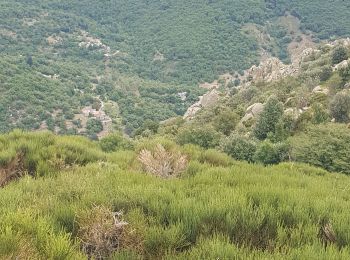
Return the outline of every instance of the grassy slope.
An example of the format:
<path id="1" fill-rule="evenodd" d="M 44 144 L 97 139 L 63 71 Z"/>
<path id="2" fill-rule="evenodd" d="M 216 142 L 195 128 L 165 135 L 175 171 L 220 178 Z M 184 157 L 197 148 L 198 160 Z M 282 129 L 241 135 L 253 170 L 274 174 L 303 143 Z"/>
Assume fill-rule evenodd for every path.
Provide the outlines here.
<path id="1" fill-rule="evenodd" d="M 115 254 L 114 259 L 158 258 L 171 259 L 232 259 L 237 258 L 296 259 L 308 258 L 317 259 L 348 259 L 350 255 L 350 223 L 347 214 L 349 210 L 349 177 L 298 164 L 283 164 L 271 167 L 264 167 L 235 162 L 221 154 L 205 152 L 193 147 L 176 148 L 190 155 L 192 159 L 186 172 L 181 179 L 164 180 L 142 173 L 135 162 L 135 153 L 131 151 L 123 151 L 105 155 L 97 145 L 81 138 L 69 137 L 56 137 L 45 134 L 22 134 L 18 132 L 2 139 L 19 140 L 23 149 L 27 144 L 27 153 L 33 158 L 43 157 L 41 146 L 46 143 L 48 149 L 43 152 L 51 163 L 63 157 L 68 164 L 70 158 L 81 155 L 85 160 L 76 160 L 77 165 L 73 168 L 59 172 L 48 169 L 44 176 L 36 179 L 26 177 L 0 190 L 0 258 L 23 256 L 45 259 L 84 259 L 85 257 L 79 250 L 78 242 L 75 238 L 78 232 L 77 217 L 95 205 L 104 205 L 110 207 L 115 211 L 123 211 L 128 222 L 142 241 L 142 253 L 132 253 L 133 247 Z M 336 246 L 330 246 L 325 251 L 317 236 L 319 219 L 328 219 L 332 224 L 337 237 Z M 73 154 L 72 143 L 79 148 Z M 6 148 L 2 148 L 2 162 L 5 154 Z M 14 147 L 10 140 L 5 147 Z M 51 156 L 51 151 L 56 151 L 56 156 Z M 89 160 L 93 163 L 84 166 Z M 104 162 L 96 163 L 96 159 Z M 90 147 L 84 151 L 83 147 Z"/>

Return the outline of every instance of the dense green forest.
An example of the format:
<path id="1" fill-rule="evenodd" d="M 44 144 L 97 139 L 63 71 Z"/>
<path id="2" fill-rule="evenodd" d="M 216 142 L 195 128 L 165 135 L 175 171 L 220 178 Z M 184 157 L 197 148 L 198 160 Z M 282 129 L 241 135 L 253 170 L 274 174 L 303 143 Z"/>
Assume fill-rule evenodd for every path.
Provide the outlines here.
<path id="1" fill-rule="evenodd" d="M 272 38 L 271 42 L 262 46 L 256 36 L 241 29 L 248 23 L 263 27 L 289 12 L 301 20 L 301 29 L 312 36 L 315 41 L 337 37 L 349 36 L 350 26 L 347 21 L 349 14 L 349 3 L 340 0 L 332 1 L 325 0 L 311 1 L 265 1 L 261 0 L 237 1 L 209 1 L 205 0 L 187 1 L 125 1 L 121 0 L 105 1 L 49 1 L 43 0 L 19 1 L 10 1 L 0 0 L 0 7 L 0 78 L 1 100 L 0 104 L 1 118 L 0 131 L 5 132 L 15 128 L 36 129 L 42 127 L 61 133 L 86 133 L 74 115 L 79 114 L 82 108 L 102 101 L 112 101 L 117 103 L 118 109 L 114 107 L 108 115 L 113 121 L 113 128 L 117 129 L 126 128 L 127 134 L 133 134 L 147 120 L 158 122 L 177 115 L 182 115 L 186 109 L 202 92 L 195 87 L 199 82 L 206 81 L 210 82 L 223 73 L 241 71 L 258 62 L 260 48 L 264 48 L 283 59 L 288 60 L 286 45 L 294 35 L 287 35 L 284 26 L 273 26 L 268 29 Z M 189 98 L 185 102 L 179 98 L 177 93 L 187 92 Z M 164 100 L 172 100 L 169 105 Z"/>

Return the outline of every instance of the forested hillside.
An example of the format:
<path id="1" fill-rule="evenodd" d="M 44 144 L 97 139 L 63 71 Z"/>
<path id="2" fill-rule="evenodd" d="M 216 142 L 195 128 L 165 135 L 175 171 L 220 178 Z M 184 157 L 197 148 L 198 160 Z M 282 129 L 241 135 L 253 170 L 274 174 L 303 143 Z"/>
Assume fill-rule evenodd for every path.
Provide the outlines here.
<path id="1" fill-rule="evenodd" d="M 135 0 L 0 0 L 0 259 L 231 259 L 350 259 L 350 159 L 350 37 L 350 2 L 341 0 L 244 0 Z"/>
<path id="2" fill-rule="evenodd" d="M 299 35 L 289 33 L 285 26 L 274 21 L 288 12 L 300 19 L 302 32 L 311 36 L 314 41 L 349 35 L 350 27 L 347 21 L 349 14 L 349 4 L 345 1 L 264 1 L 260 0 L 240 1 L 133 1 L 47 1 L 43 0 L 21 1 L 10 1 L 0 0 L 0 50 L 2 57 L 0 62 L 1 116 L 0 130 L 4 132 L 17 127 L 28 129 L 50 129 L 60 133 L 80 133 L 95 137 L 103 127 L 106 133 L 111 129 L 122 129 L 130 135 L 147 120 L 158 122 L 177 115 L 182 115 L 201 92 L 195 86 L 202 81 L 211 81 L 224 73 L 240 72 L 259 61 L 261 51 L 265 50 L 288 61 L 287 44 Z M 246 24 L 252 24 L 272 37 L 266 42 L 261 42 L 257 36 L 244 29 Z M 88 110 L 90 106 L 97 111 L 97 122 L 86 123 L 90 118 L 81 115 L 83 109 Z M 179 93 L 187 92 L 186 101 Z"/>
<path id="3" fill-rule="evenodd" d="M 328 44 L 321 44 L 317 49 L 309 49 L 309 53 L 298 62 L 298 69 L 292 65 L 287 66 L 272 59 L 249 71 L 240 86 L 236 87 L 230 82 L 226 88 L 225 94 L 218 97 L 214 96 L 216 89 L 209 91 L 206 98 L 215 100 L 211 104 L 205 107 L 193 107 L 185 120 L 175 119 L 164 124 L 160 128 L 159 133 L 175 140 L 181 144 L 194 144 L 207 148 L 216 148 L 239 160 L 268 165 L 289 161 L 305 162 L 332 171 L 350 173 L 349 155 L 350 139 L 350 39 Z M 272 71 L 269 66 L 275 67 Z"/>

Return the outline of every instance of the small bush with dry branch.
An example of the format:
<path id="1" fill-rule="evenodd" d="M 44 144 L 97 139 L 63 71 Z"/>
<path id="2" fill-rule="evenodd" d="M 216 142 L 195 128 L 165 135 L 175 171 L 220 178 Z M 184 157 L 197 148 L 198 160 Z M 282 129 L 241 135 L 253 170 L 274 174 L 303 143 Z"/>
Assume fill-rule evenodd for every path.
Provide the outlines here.
<path id="1" fill-rule="evenodd" d="M 140 161 L 145 171 L 151 174 L 161 177 L 165 178 L 176 177 L 180 175 L 187 167 L 188 162 L 187 157 L 179 152 L 167 151 L 162 145 L 158 144 L 155 148 L 153 152 L 144 148 L 139 154 L 138 160 Z"/>
<path id="2" fill-rule="evenodd" d="M 86 212 L 78 218 L 78 226 L 79 224 L 78 237 L 80 240 L 83 252 L 87 254 L 90 258 L 97 259 L 104 259 L 119 249 L 123 247 L 127 230 L 125 229 L 128 223 L 122 220 L 122 212 L 112 212 L 109 208 L 103 207 L 95 207 L 91 210 Z"/>
<path id="3" fill-rule="evenodd" d="M 0 170 L 0 187 L 3 187 L 12 181 L 21 178 L 26 173 L 24 165 L 24 153 L 17 153 L 17 154 L 14 159 L 11 160 L 5 167 L 1 167 Z"/>

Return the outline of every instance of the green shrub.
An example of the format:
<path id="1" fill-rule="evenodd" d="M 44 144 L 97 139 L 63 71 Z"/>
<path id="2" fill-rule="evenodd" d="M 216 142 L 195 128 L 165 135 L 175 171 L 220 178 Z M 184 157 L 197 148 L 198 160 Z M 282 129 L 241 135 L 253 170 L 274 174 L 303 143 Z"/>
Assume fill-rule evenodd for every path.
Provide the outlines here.
<path id="1" fill-rule="evenodd" d="M 133 146 L 132 142 L 128 140 L 119 134 L 111 134 L 106 137 L 102 138 L 99 142 L 101 149 L 105 152 L 114 152 L 120 150 L 128 150 L 133 148 Z"/>
<path id="2" fill-rule="evenodd" d="M 182 148 L 183 153 L 187 155 L 187 157 L 191 160 L 199 160 L 200 157 L 204 149 L 199 146 L 192 144 L 185 144 Z"/>
<path id="3" fill-rule="evenodd" d="M 217 131 L 225 135 L 229 135 L 234 130 L 236 126 L 239 121 L 239 116 L 235 113 L 231 111 L 224 111 L 214 118 L 214 126 Z"/>
<path id="4" fill-rule="evenodd" d="M 263 110 L 258 119 L 256 125 L 254 129 L 254 133 L 257 138 L 261 140 L 266 139 L 269 133 L 274 133 L 276 124 L 277 124 L 283 115 L 283 105 L 275 96 L 271 96 L 266 103 Z"/>
<path id="5" fill-rule="evenodd" d="M 58 171 L 66 169 L 75 165 L 85 165 L 91 162 L 102 161 L 106 159 L 105 155 L 99 148 L 97 144 L 90 141 L 85 138 L 77 136 L 72 136 L 58 137 L 49 132 L 35 133 L 28 133 L 20 131 L 14 131 L 1 137 L 3 145 L 0 148 L 0 161 L 5 166 L 13 160 L 19 155 L 23 155 L 23 168 L 22 170 L 34 176 L 44 176 L 57 173 Z"/>
<path id="6" fill-rule="evenodd" d="M 187 127 L 181 130 L 177 136 L 177 142 L 182 145 L 187 144 L 194 144 L 202 147 L 207 149 L 216 147 L 219 143 L 220 138 L 220 134 L 213 129 L 214 128 L 208 127 L 203 126 L 201 127 Z"/>
<path id="7" fill-rule="evenodd" d="M 319 124 L 327 122 L 329 119 L 329 113 L 323 105 L 318 103 L 314 103 L 311 108 L 313 113 L 312 122 L 314 124 Z"/>
<path id="8" fill-rule="evenodd" d="M 331 124 L 324 125 L 320 125 L 309 127 L 305 133 L 300 133 L 291 138 L 292 155 L 292 159 L 296 161 L 307 163 L 332 171 L 341 172 L 350 174 L 350 164 L 349 160 L 350 148 L 350 134 L 349 130 L 345 125 Z"/>
<path id="9" fill-rule="evenodd" d="M 328 66 L 324 66 L 326 67 L 323 67 L 319 76 L 320 77 L 320 81 L 325 81 L 329 79 L 331 77 L 332 73 L 332 67 Z"/>
<path id="10" fill-rule="evenodd" d="M 289 157 L 289 148 L 288 144 L 284 143 L 279 143 L 275 144 L 270 142 L 271 141 L 264 141 L 258 145 L 257 149 L 254 155 L 254 160 L 261 163 L 265 165 L 277 164 L 288 159 Z"/>
<path id="11" fill-rule="evenodd" d="M 87 122 L 86 129 L 89 136 L 91 136 L 95 135 L 99 133 L 103 130 L 103 126 L 100 120 L 98 120 L 94 118 L 89 118 Z"/>
<path id="12" fill-rule="evenodd" d="M 343 84 L 347 83 L 350 79 L 350 65 L 346 66 L 348 67 L 342 68 L 339 70 L 339 74 L 343 82 Z"/>
<path id="13" fill-rule="evenodd" d="M 213 149 L 208 149 L 210 150 L 205 150 L 201 155 L 199 159 L 199 161 L 203 163 L 207 163 L 214 166 L 222 166 L 226 167 L 230 165 L 232 163 L 232 159 L 226 154 Z"/>
<path id="14" fill-rule="evenodd" d="M 249 162 L 253 162 L 253 157 L 255 153 L 256 149 L 256 143 L 249 138 L 234 134 L 229 137 L 222 139 L 220 146 L 223 151 L 232 157 L 237 160 L 244 160 Z"/>
<path id="15" fill-rule="evenodd" d="M 252 259 L 313 259 L 349 259 L 350 223 L 348 216 L 350 208 L 350 198 L 348 190 L 349 176 L 335 173 L 331 174 L 324 170 L 307 164 L 287 163 L 271 166 L 234 161 L 224 154 L 212 149 L 206 150 L 190 143 L 182 147 L 165 138 L 141 139 L 136 144 L 136 151 L 122 150 L 107 154 L 100 150 L 100 142 L 92 142 L 86 138 L 58 136 L 47 133 L 25 133 L 16 131 L 7 135 L 0 136 L 0 151 L 4 153 L 23 149 L 30 157 L 27 165 L 33 165 L 44 174 L 39 178 L 25 177 L 0 189 L 0 259 L 24 258 L 43 259 L 86 259 L 94 254 L 98 258 L 102 255 L 114 259 L 207 259 L 212 258 L 233 259 L 237 258 Z M 350 169 L 348 160 L 350 135 L 345 125 L 332 124 L 324 125 L 313 126 L 303 135 L 299 133 L 291 138 L 294 159 L 335 170 L 327 165 L 320 165 L 330 158 L 332 167 L 343 167 L 338 171 L 345 172 Z M 164 179 L 144 174 L 133 166 L 137 152 L 147 149 L 154 154 L 157 144 L 162 144 L 166 150 L 187 155 L 190 161 L 181 178 Z M 262 142 L 257 149 L 254 139 L 233 135 L 222 140 L 222 146 L 237 151 L 241 158 L 251 160 L 256 159 L 265 164 L 275 163 L 286 155 L 287 145 L 283 143 Z M 326 219 L 331 223 L 337 240 L 325 248 L 317 236 L 321 219 Z M 113 213 L 121 210 L 127 223 L 124 229 L 115 229 L 121 218 Z M 54 169 L 54 177 L 46 175 Z"/>
<path id="16" fill-rule="evenodd" d="M 332 64 L 337 64 L 343 61 L 348 59 L 348 52 L 346 48 L 342 46 L 338 46 L 333 50 L 332 57 Z"/>
<path id="17" fill-rule="evenodd" d="M 335 118 L 337 122 L 344 123 L 346 123 L 350 121 L 350 94 L 345 92 L 340 92 L 335 95 L 331 102 L 330 107 L 331 115 Z"/>

